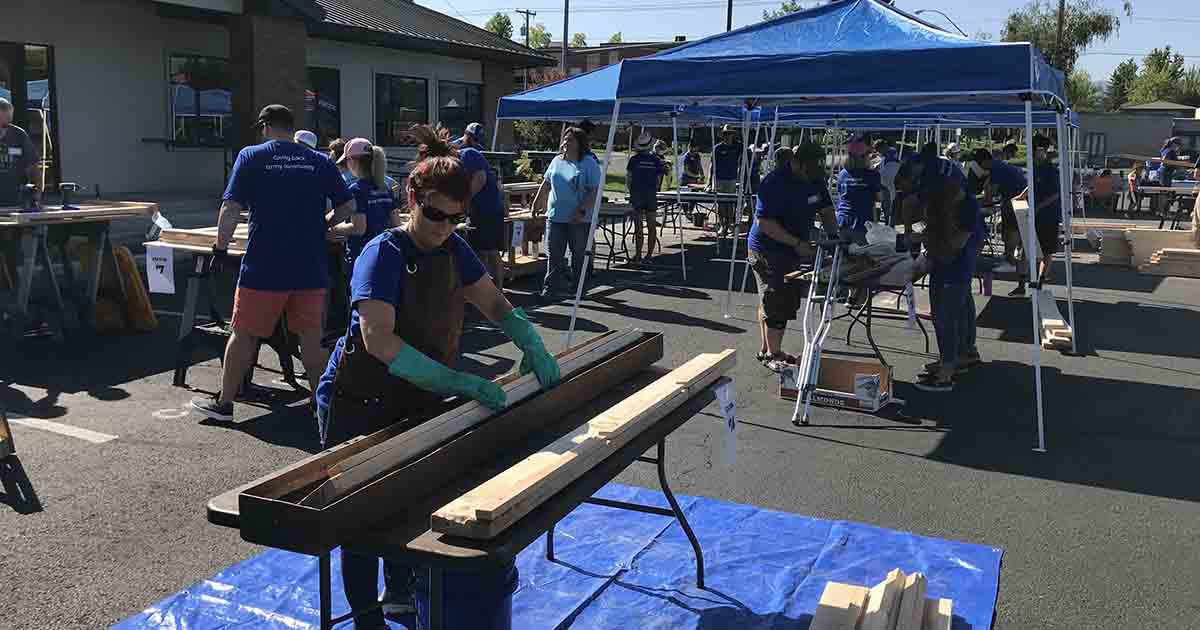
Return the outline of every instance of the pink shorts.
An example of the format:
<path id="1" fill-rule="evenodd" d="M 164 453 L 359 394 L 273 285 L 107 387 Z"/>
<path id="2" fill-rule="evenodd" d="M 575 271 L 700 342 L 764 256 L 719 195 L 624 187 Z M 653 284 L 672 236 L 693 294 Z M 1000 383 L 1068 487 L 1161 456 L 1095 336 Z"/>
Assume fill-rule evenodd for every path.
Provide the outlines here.
<path id="1" fill-rule="evenodd" d="M 279 291 L 251 289 L 240 286 L 236 288 L 231 325 L 233 329 L 257 337 L 270 337 L 281 315 L 286 313 L 288 330 L 297 333 L 321 332 L 326 289 L 314 289 Z"/>

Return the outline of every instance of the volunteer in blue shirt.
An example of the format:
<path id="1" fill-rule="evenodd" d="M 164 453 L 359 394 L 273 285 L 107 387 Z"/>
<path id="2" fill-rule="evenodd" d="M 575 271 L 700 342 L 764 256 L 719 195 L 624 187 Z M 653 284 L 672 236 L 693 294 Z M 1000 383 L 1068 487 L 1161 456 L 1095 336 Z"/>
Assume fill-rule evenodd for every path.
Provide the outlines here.
<path id="1" fill-rule="evenodd" d="M 633 215 L 635 231 L 634 237 L 635 251 L 632 261 L 641 261 L 643 249 L 643 221 L 647 227 L 646 235 L 648 244 L 647 257 L 653 257 L 657 244 L 657 225 L 656 221 L 657 203 L 657 190 L 662 177 L 666 172 L 666 167 L 662 159 L 655 153 L 651 151 L 653 140 L 649 133 L 642 132 L 637 139 L 634 146 L 636 153 L 627 161 L 627 179 L 630 203 L 634 211 Z"/>
<path id="2" fill-rule="evenodd" d="M 1179 159 L 1179 151 L 1181 147 L 1181 139 L 1178 137 L 1172 137 L 1165 140 L 1162 148 L 1160 152 L 1160 157 L 1163 162 L 1160 162 L 1158 168 L 1160 185 L 1166 187 L 1170 187 L 1176 175 L 1177 167 L 1166 164 L 1165 161 L 1170 160 L 1174 161 Z"/>
<path id="3" fill-rule="evenodd" d="M 737 133 L 731 125 L 725 124 L 721 130 L 721 141 L 714 146 L 710 170 L 710 181 L 713 190 L 718 193 L 736 193 L 740 173 L 739 170 L 744 151 L 742 143 L 737 140 Z M 734 204 L 723 202 L 718 204 L 719 235 L 723 236 L 731 232 L 734 219 Z"/>
<path id="4" fill-rule="evenodd" d="M 1043 283 L 1049 281 L 1050 257 L 1057 252 L 1059 245 L 1059 228 L 1061 221 L 1059 173 L 1057 167 L 1048 159 L 1048 152 L 1051 142 L 1047 136 L 1036 136 L 1033 141 L 1034 151 L 1033 175 L 1036 195 L 1035 222 L 1036 237 L 1041 251 L 1037 266 L 1039 277 Z M 1019 270 L 1023 275 L 1010 296 L 1020 296 L 1025 294 L 1025 277 L 1028 273 L 1028 258 Z M 1027 199 L 1029 190 L 1025 190 L 1017 199 Z M 1026 251 L 1024 255 L 1028 256 L 1031 252 Z"/>
<path id="5" fill-rule="evenodd" d="M 947 392 L 953 390 L 955 374 L 978 363 L 979 357 L 975 345 L 975 312 L 971 284 L 982 236 L 979 206 L 975 197 L 966 193 L 956 179 L 938 174 L 923 177 L 919 189 L 917 203 L 921 205 L 926 224 L 923 237 L 926 254 L 924 260 L 930 275 L 930 296 L 940 360 L 926 365 L 926 372 L 919 376 L 916 386 L 924 391 Z"/>
<path id="6" fill-rule="evenodd" d="M 778 371 L 795 362 L 796 358 L 782 351 L 782 343 L 788 320 L 793 320 L 800 305 L 795 287 L 787 285 L 786 276 L 814 257 L 814 249 L 810 243 L 810 232 L 818 215 L 828 230 L 836 231 L 833 205 L 823 177 L 824 152 L 818 145 L 808 143 L 798 146 L 799 154 L 786 147 L 775 152 L 775 168 L 762 179 L 756 205 L 755 220 L 748 237 L 749 260 L 758 282 L 761 299 L 759 311 L 761 340 L 760 351 L 757 358 L 769 368 Z"/>
<path id="7" fill-rule="evenodd" d="M 347 219 L 355 210 L 355 202 L 333 163 L 321 154 L 293 141 L 294 121 L 292 111 L 281 105 L 270 105 L 262 109 L 255 125 L 263 131 L 264 143 L 242 149 L 235 162 L 223 197 L 213 253 L 215 265 L 227 258 L 227 249 L 243 211 L 249 210 L 249 234 L 246 252 L 242 257 L 231 321 L 232 332 L 225 351 L 221 388 L 215 399 L 193 399 L 192 406 L 209 418 L 227 422 L 233 420 L 233 402 L 254 359 L 260 339 L 271 335 L 280 317 L 286 312 L 289 330 L 299 337 L 303 361 L 314 392 L 327 356 L 321 347 L 322 323 L 328 280 L 326 244 L 328 228 Z M 327 215 L 327 202 L 334 207 Z"/>
<path id="8" fill-rule="evenodd" d="M 868 145 L 857 137 L 847 144 L 848 159 L 837 177 L 838 195 L 836 210 L 838 225 L 860 239 L 865 239 L 866 223 L 874 220 L 875 206 L 880 197 L 882 185 L 879 173 L 869 168 L 868 157 Z"/>
<path id="9" fill-rule="evenodd" d="M 318 412 L 325 442 L 333 443 L 402 422 L 414 426 L 434 415 L 449 394 L 476 400 L 495 412 L 506 408 L 506 394 L 497 383 L 453 369 L 458 360 L 465 304 L 469 301 L 504 331 L 524 353 L 521 370 L 534 373 L 543 388 L 553 387 L 560 379 L 559 366 L 521 310 L 514 309 L 487 275 L 469 245 L 454 232 L 456 225 L 465 221 L 470 198 L 470 176 L 449 142 L 427 126 L 414 128 L 418 159 L 409 175 L 407 195 L 412 218 L 404 227 L 387 230 L 366 245 L 355 264 L 352 282 L 352 322 L 346 336 L 339 340 L 317 388 Z M 473 574 L 446 573 L 444 584 L 446 599 L 476 602 L 471 608 L 446 610 L 448 628 L 507 627 L 510 597 L 516 585 L 516 567 L 511 563 L 496 570 Z M 342 573 L 347 600 L 355 611 L 365 611 L 354 621 L 357 628 L 385 629 L 383 614 L 377 607 L 378 557 L 342 551 Z M 421 571 L 416 571 L 415 598 L 423 627 L 428 627 L 428 599 Z M 393 562 L 387 572 L 394 577 L 410 570 Z"/>
<path id="10" fill-rule="evenodd" d="M 355 198 L 357 208 L 350 221 L 333 227 L 330 231 L 333 236 L 345 237 L 345 259 L 351 268 L 366 243 L 392 225 L 396 204 L 386 182 L 386 155 L 382 147 L 372 145 L 366 138 L 354 138 L 345 146 L 341 162 L 347 165 L 354 178 L 349 188 Z"/>
<path id="11" fill-rule="evenodd" d="M 1005 249 L 1006 266 L 999 267 L 994 270 L 1005 274 L 1015 272 L 1017 263 L 1016 252 L 1020 243 L 1020 233 L 1011 201 L 1027 189 L 1027 181 L 1025 175 L 1021 170 L 1005 161 L 994 159 L 990 152 L 980 149 L 975 152 L 974 160 L 987 174 L 988 187 L 985 193 L 985 199 L 989 204 L 993 198 L 998 198 L 1001 211 L 1001 231 Z"/>
<path id="12" fill-rule="evenodd" d="M 467 126 L 465 133 L 459 140 L 459 156 L 471 177 L 470 231 L 468 235 L 468 241 L 479 257 L 488 273 L 498 287 L 503 289 L 503 271 L 502 252 L 506 251 L 504 218 L 506 213 L 496 174 L 482 153 L 484 130 L 482 123 L 474 122 Z"/>
<path id="13" fill-rule="evenodd" d="M 689 142 L 687 150 L 681 157 L 682 165 L 679 184 L 681 187 L 693 184 L 703 183 L 704 179 L 702 160 L 701 154 L 697 146 L 694 142 Z"/>
<path id="14" fill-rule="evenodd" d="M 558 154 L 548 167 L 533 203 L 534 213 L 546 211 L 549 246 L 547 269 L 540 298 L 543 303 L 553 300 L 567 271 L 563 258 L 568 247 L 571 251 L 571 270 L 573 282 L 578 282 L 582 276 L 585 260 L 585 252 L 589 237 L 591 213 L 602 183 L 601 167 L 593 155 L 583 152 L 586 145 L 586 134 L 579 128 L 571 127 L 564 132 Z"/>

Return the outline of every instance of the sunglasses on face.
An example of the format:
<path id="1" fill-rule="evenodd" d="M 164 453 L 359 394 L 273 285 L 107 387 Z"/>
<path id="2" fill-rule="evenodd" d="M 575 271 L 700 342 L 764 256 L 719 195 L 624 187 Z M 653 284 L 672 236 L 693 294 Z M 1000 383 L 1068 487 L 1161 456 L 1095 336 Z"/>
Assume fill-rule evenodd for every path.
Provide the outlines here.
<path id="1" fill-rule="evenodd" d="M 461 212 L 455 213 L 449 213 L 429 205 L 421 205 L 420 209 L 424 217 L 429 220 L 436 222 L 450 222 L 453 224 L 461 224 L 467 222 L 467 215 Z"/>

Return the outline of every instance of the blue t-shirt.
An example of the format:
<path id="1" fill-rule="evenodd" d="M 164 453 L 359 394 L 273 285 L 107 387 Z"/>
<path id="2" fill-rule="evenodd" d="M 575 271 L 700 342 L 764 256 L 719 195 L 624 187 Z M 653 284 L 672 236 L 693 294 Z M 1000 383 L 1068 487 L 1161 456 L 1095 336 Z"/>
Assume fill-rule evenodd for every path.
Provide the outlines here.
<path id="1" fill-rule="evenodd" d="M 504 212 L 495 172 L 488 163 L 482 152 L 474 148 L 460 149 L 459 157 L 469 175 L 473 177 L 476 172 L 482 171 L 486 173 L 486 182 L 484 186 L 472 199 L 472 209 L 476 217 L 495 220 L 503 218 Z"/>
<path id="2" fill-rule="evenodd" d="M 843 168 L 837 177 L 838 189 L 838 198 L 835 210 L 839 226 L 858 232 L 866 232 L 865 222 L 873 221 L 875 197 L 883 189 L 879 172 L 868 169 L 860 169 L 848 170 Z"/>
<path id="3" fill-rule="evenodd" d="M 1034 177 L 1036 204 L 1040 206 L 1043 201 L 1059 194 L 1060 190 L 1059 175 L 1058 169 L 1051 162 L 1045 162 L 1034 166 Z M 1061 222 L 1061 212 L 1060 205 L 1056 203 L 1040 209 L 1036 214 L 1036 221 L 1042 223 L 1052 223 L 1056 225 Z"/>
<path id="4" fill-rule="evenodd" d="M 359 314 L 355 305 L 361 300 L 380 300 L 391 304 L 398 309 L 403 305 L 404 282 L 407 275 L 405 250 L 399 239 L 406 239 L 411 246 L 411 238 L 404 230 L 388 230 L 372 239 L 363 249 L 355 263 L 350 285 L 352 307 L 348 334 L 352 336 L 360 331 Z M 487 273 L 475 253 L 461 237 L 454 232 L 444 244 L 455 256 L 459 264 L 461 282 L 465 288 L 480 280 Z M 333 383 L 346 338 L 342 337 L 336 344 L 325 370 L 319 380 L 316 394 L 317 404 L 327 408 L 332 397 Z"/>
<path id="5" fill-rule="evenodd" d="M 1027 188 L 1028 184 L 1024 172 L 1007 162 L 1000 160 L 993 160 L 991 171 L 991 182 L 997 189 L 1001 197 L 1006 200 L 1014 198 Z"/>
<path id="6" fill-rule="evenodd" d="M 806 182 L 792 175 L 789 168 L 780 168 L 768 173 L 760 184 L 755 213 L 756 220 L 749 234 L 749 249 L 761 253 L 795 254 L 795 249 L 773 239 L 761 229 L 760 219 L 772 219 L 778 223 L 789 233 L 804 241 L 808 240 L 816 212 L 833 205 L 827 188 L 823 182 Z"/>
<path id="7" fill-rule="evenodd" d="M 738 143 L 730 143 L 720 142 L 713 147 L 713 180 L 737 180 L 739 176 L 740 161 L 742 153 L 742 145 Z"/>
<path id="8" fill-rule="evenodd" d="M 1161 185 L 1170 187 L 1175 175 L 1176 168 L 1163 163 L 1158 168 Z M 1160 152 L 1160 157 L 1164 160 L 1178 160 L 1178 156 L 1177 152 L 1167 147 Z"/>
<path id="9" fill-rule="evenodd" d="M 703 168 L 701 156 L 699 152 L 689 151 L 682 156 L 682 167 L 680 170 L 680 186 L 699 182 L 701 178 L 688 175 L 688 171 L 696 173 L 701 173 Z"/>
<path id="10" fill-rule="evenodd" d="M 366 218 L 366 229 L 363 235 L 349 237 L 346 242 L 346 260 L 352 263 L 358 256 L 366 244 L 389 227 L 392 213 L 396 205 L 390 190 L 380 190 L 372 180 L 356 180 L 348 187 L 356 201 L 356 213 L 364 214 Z"/>
<path id="11" fill-rule="evenodd" d="M 341 175 L 344 182 L 348 185 L 352 183 L 357 179 L 349 169 L 344 170 L 339 170 L 340 175 Z"/>
<path id="12" fill-rule="evenodd" d="M 653 209 L 656 204 L 656 197 L 659 179 L 665 172 L 665 163 L 655 154 L 648 151 L 641 151 L 629 158 L 627 166 L 627 181 L 630 200 L 636 209 Z"/>
<path id="13" fill-rule="evenodd" d="M 235 201 L 250 210 L 247 250 L 242 259 L 238 285 L 252 289 L 281 291 L 325 288 L 328 284 L 325 216 L 328 201 L 335 207 L 353 198 L 336 167 L 326 156 L 298 143 L 273 140 L 242 149 L 235 161 L 223 199 Z"/>
<path id="14" fill-rule="evenodd" d="M 957 220 L 957 229 L 970 232 L 970 236 L 961 251 L 950 262 L 934 264 L 930 274 L 931 280 L 936 283 L 950 284 L 970 281 L 975 271 L 977 255 L 983 234 L 983 222 L 978 202 L 974 196 L 966 195 L 958 207 Z"/>
<path id="15" fill-rule="evenodd" d="M 570 222 L 582 202 L 594 191 L 599 189 L 601 179 L 600 166 L 594 157 L 585 154 L 577 163 L 569 161 L 560 156 L 556 156 L 547 168 L 545 179 L 551 183 L 547 211 L 548 220 L 561 223 Z M 590 212 L 591 208 L 586 208 L 585 213 Z"/>

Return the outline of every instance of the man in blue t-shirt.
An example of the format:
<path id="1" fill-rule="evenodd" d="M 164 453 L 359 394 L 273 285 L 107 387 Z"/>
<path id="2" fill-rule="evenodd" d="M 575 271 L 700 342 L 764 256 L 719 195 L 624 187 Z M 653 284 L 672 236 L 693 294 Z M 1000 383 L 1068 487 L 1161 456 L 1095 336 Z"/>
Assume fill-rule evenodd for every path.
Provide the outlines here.
<path id="1" fill-rule="evenodd" d="M 987 184 L 983 194 L 984 205 L 992 206 L 993 200 L 998 200 L 1001 213 L 1001 233 L 1004 243 L 1006 264 L 998 267 L 993 270 L 1002 273 L 1015 273 L 1017 261 L 1016 252 L 1020 243 L 1020 235 L 1016 217 L 1013 210 L 1012 201 L 1028 188 L 1025 174 L 1022 170 L 1003 160 L 995 159 L 991 153 L 984 149 L 977 149 L 973 156 L 974 161 L 985 171 Z"/>
<path id="2" fill-rule="evenodd" d="M 355 210 L 354 200 L 336 167 L 326 156 L 293 141 L 294 119 L 291 111 L 280 104 L 262 108 L 255 127 L 261 128 L 265 142 L 242 149 L 235 161 L 221 206 L 213 259 L 216 266 L 229 257 L 228 249 L 242 211 L 249 210 L 248 242 L 241 262 L 231 324 L 232 332 L 224 356 L 222 386 L 215 399 L 194 399 L 191 405 L 209 418 L 227 422 L 233 420 L 233 402 L 254 359 L 260 339 L 271 335 L 280 317 L 286 312 L 289 330 L 299 336 L 303 362 L 313 391 L 327 358 L 320 345 L 326 289 L 328 283 L 326 241 L 329 226 L 344 222 Z M 334 209 L 327 213 L 327 201 Z"/>
<path id="3" fill-rule="evenodd" d="M 1060 203 L 1060 185 L 1058 168 L 1049 160 L 1048 153 L 1051 142 L 1047 136 L 1036 136 L 1033 140 L 1034 151 L 1033 174 L 1036 207 L 1031 208 L 1035 215 L 1035 235 L 1041 251 L 1037 266 L 1039 277 L 1043 283 L 1049 281 L 1050 257 L 1057 252 L 1060 243 L 1059 230 L 1062 218 Z M 1018 270 L 1023 274 L 1016 287 L 1009 295 L 1014 296 L 1024 296 L 1028 261 Z M 1027 199 L 1029 190 L 1025 190 L 1017 199 Z M 1031 252 L 1026 251 L 1024 255 L 1029 256 Z"/>
<path id="4" fill-rule="evenodd" d="M 725 124 L 721 131 L 721 141 L 713 147 L 713 155 L 710 170 L 710 180 L 713 190 L 718 193 L 736 193 L 740 166 L 744 151 L 743 146 L 737 139 L 736 131 L 731 125 Z M 734 204 L 726 202 L 718 203 L 719 235 L 723 236 L 731 231 L 734 220 Z"/>
<path id="5" fill-rule="evenodd" d="M 679 184 L 681 187 L 704 182 L 704 178 L 701 154 L 694 141 L 688 144 L 687 149 L 680 158 L 681 162 L 680 177 Z"/>
<path id="6" fill-rule="evenodd" d="M 484 129 L 481 123 L 476 122 L 469 125 L 459 142 L 459 157 L 471 178 L 470 232 L 467 239 L 498 288 L 503 288 L 503 271 L 502 252 L 506 251 L 504 218 L 507 214 L 495 171 L 482 154 Z"/>
<path id="7" fill-rule="evenodd" d="M 636 152 L 627 162 L 627 184 L 630 203 L 634 211 L 635 242 L 635 253 L 632 260 L 637 261 L 641 260 L 643 249 L 643 218 L 648 226 L 647 231 L 648 243 L 647 256 L 653 256 L 657 243 L 657 225 L 656 221 L 657 203 L 657 192 L 660 180 L 666 171 L 665 162 L 651 150 L 654 140 L 648 132 L 642 132 L 635 143 L 634 148 Z"/>
<path id="8" fill-rule="evenodd" d="M 759 312 L 761 340 L 759 360 L 771 369 L 778 371 L 795 362 L 795 358 L 782 351 L 782 342 L 787 322 L 795 318 L 799 303 L 795 287 L 788 285 L 786 276 L 812 258 L 814 250 L 810 243 L 810 232 L 818 215 L 828 230 L 837 231 L 832 201 L 823 180 L 824 151 L 818 145 L 807 143 L 800 146 L 798 155 L 786 147 L 775 152 L 775 168 L 761 181 L 755 212 L 755 220 L 748 237 L 749 261 L 758 281 L 761 299 Z"/>

